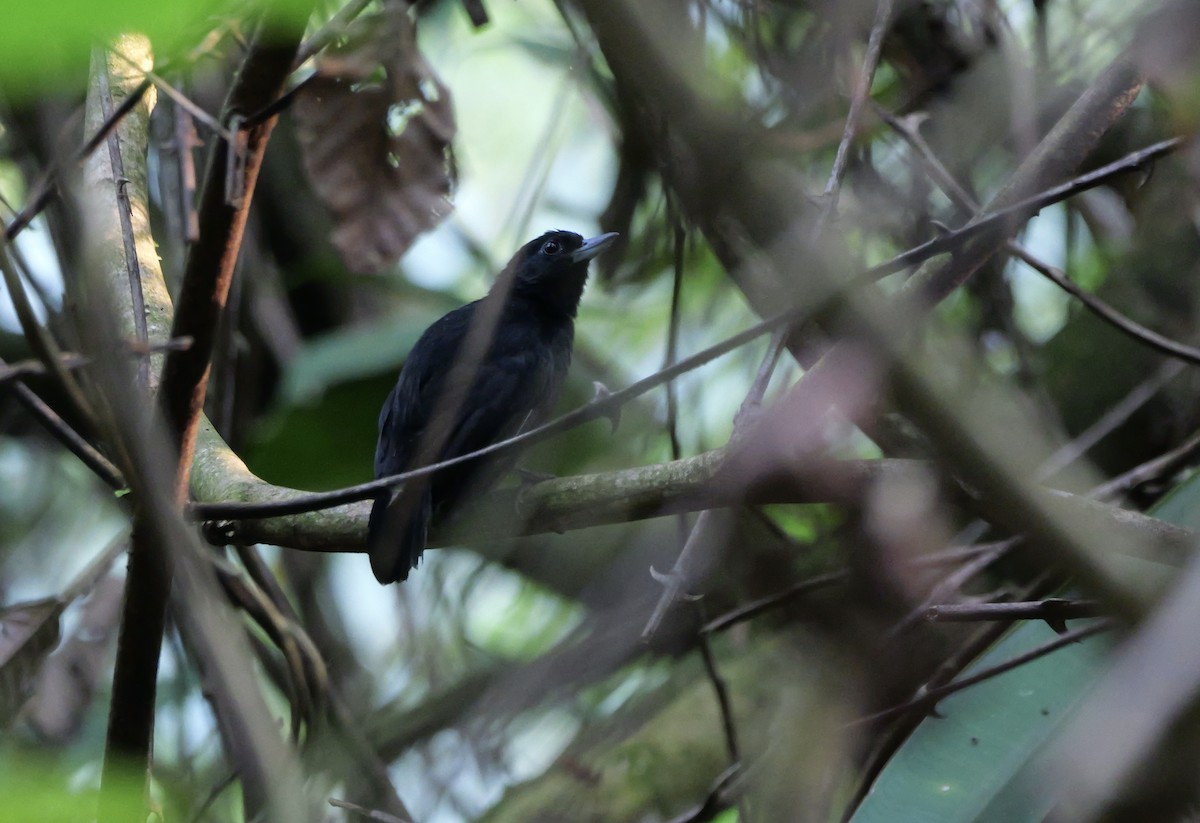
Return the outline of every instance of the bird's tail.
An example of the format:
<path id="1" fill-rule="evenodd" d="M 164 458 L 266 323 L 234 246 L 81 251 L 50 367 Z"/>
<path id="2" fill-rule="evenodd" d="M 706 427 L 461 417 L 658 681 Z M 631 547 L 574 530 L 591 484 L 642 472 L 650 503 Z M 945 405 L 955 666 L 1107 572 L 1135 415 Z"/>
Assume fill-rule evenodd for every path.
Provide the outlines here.
<path id="1" fill-rule="evenodd" d="M 429 486 L 425 485 L 421 491 L 397 494 L 386 489 L 375 497 L 370 516 L 368 531 L 368 549 L 372 570 L 378 581 L 383 584 L 406 580 L 410 571 L 416 568 L 426 545 L 428 528 L 432 515 L 432 498 Z"/>

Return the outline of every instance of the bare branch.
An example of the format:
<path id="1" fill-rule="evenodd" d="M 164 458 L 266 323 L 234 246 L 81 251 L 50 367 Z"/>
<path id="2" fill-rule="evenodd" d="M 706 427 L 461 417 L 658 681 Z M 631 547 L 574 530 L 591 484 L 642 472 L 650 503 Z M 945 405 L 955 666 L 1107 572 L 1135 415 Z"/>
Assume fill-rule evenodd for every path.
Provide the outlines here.
<path id="1" fill-rule="evenodd" d="M 5 228 L 4 237 L 11 242 L 47 206 L 65 166 L 71 164 L 51 165 L 39 182 L 32 187 L 32 193 L 26 205 Z M 108 136 L 130 112 L 137 108 L 145 95 L 152 87 L 151 80 L 145 79 L 140 83 L 127 95 L 119 106 L 97 127 L 72 158 L 71 163 L 77 163 L 87 158 Z"/>
<path id="2" fill-rule="evenodd" d="M 826 199 L 813 234 L 819 234 L 824 222 L 836 209 L 842 181 L 846 168 L 850 146 L 856 134 L 863 107 L 868 97 L 880 56 L 883 38 L 892 17 L 893 0 L 879 0 L 862 65 L 854 79 L 850 105 L 841 140 L 837 148 L 835 159 L 823 193 Z"/>
<path id="3" fill-rule="evenodd" d="M 699 516 L 670 572 L 657 578 L 664 583 L 664 590 L 642 633 L 642 642 L 649 642 L 664 620 L 669 609 L 679 597 L 685 586 L 693 582 L 695 567 L 706 549 L 711 550 L 711 541 L 714 534 L 724 531 L 717 515 L 706 510 Z M 785 340 L 784 329 L 776 330 L 754 380 L 735 417 L 730 442 L 743 435 L 753 416 L 753 411 L 760 406 L 774 369 L 778 361 Z"/>
<path id="4" fill-rule="evenodd" d="M 1061 623 L 1066 620 L 1096 617 L 1105 614 L 1102 604 L 1092 600 L 1066 600 L 1058 598 L 1048 598 L 1037 601 L 994 603 L 933 605 L 926 609 L 924 615 L 926 619 L 935 622 L 963 622 L 1025 620 L 1043 620 L 1053 624 Z"/>
<path id="5" fill-rule="evenodd" d="M 12 385 L 12 390 L 20 401 L 47 429 L 56 440 L 77 457 L 110 488 L 118 490 L 126 487 L 125 480 L 120 470 L 65 421 L 29 387 L 19 382 Z M 4 361 L 0 361 L 1 368 Z"/>

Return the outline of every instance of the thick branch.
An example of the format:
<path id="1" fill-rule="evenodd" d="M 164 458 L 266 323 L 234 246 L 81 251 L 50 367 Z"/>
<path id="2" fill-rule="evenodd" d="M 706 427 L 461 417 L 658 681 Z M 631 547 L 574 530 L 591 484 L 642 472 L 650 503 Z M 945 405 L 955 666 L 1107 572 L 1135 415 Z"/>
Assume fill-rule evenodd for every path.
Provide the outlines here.
<path id="1" fill-rule="evenodd" d="M 231 147 L 225 140 L 216 140 L 210 159 L 199 209 L 200 237 L 189 253 L 172 326 L 171 337 L 190 337 L 194 342 L 188 350 L 168 353 L 159 397 L 167 426 L 180 459 L 179 497 L 186 498 L 186 483 L 205 397 L 211 356 L 215 343 L 219 318 L 224 308 L 261 163 L 275 121 L 273 117 L 238 134 L 240 144 Z M 282 92 L 300 45 L 295 37 L 278 38 L 263 31 L 242 65 L 224 108 L 223 120 L 230 124 L 263 108 Z"/>
<path id="2" fill-rule="evenodd" d="M 131 758 L 149 768 L 157 673 L 168 595 L 172 587 L 170 540 L 164 538 L 168 527 L 147 500 L 148 476 L 130 477 L 141 502 L 135 522 L 115 672 L 105 760 L 105 785 L 117 780 L 121 761 Z M 182 291 L 190 310 L 176 317 L 176 327 L 194 342 L 188 350 L 171 352 L 162 392 L 171 444 L 165 453 L 174 458 L 194 428 L 199 409 L 179 400 L 201 398 L 220 305 L 233 268 L 248 195 L 234 207 L 227 205 L 220 184 L 206 191 L 206 214 L 222 212 L 205 225 L 208 233 L 195 248 L 197 261 L 190 265 Z M 98 181 L 109 179 L 127 196 L 132 220 L 100 220 L 91 240 L 112 259 L 101 262 L 108 281 L 118 262 L 125 284 L 112 295 L 129 294 L 127 253 L 157 262 L 145 214 L 147 207 L 144 161 L 148 114 L 146 105 L 137 120 L 127 117 L 122 126 L 125 171 L 132 179 L 136 167 L 138 180 L 118 180 L 114 164 L 94 157 L 87 168 L 93 195 Z M 290 47 L 253 46 L 230 98 L 237 103 L 250 90 L 265 84 L 264 96 L 281 86 L 290 65 L 291 56 L 276 78 L 270 70 L 280 50 L 294 56 L 295 39 Z M 150 65 L 148 42 L 129 37 L 120 50 L 126 59 L 97 60 L 96 74 L 109 72 L 124 91 L 141 79 L 128 63 Z M 144 330 L 170 314 L 164 286 L 162 295 L 146 294 L 147 318 L 132 301 L 119 300 L 126 309 L 118 321 L 121 331 Z M 250 810 L 264 809 L 275 788 L 257 763 L 237 757 L 240 747 L 232 742 L 235 759 L 243 769 L 243 787 Z M 114 410 L 112 421 L 131 460 L 142 450 L 140 472 L 149 472 L 146 453 L 127 410 Z M 270 125 L 251 132 L 254 162 L 244 178 L 251 189 Z M 114 369 L 106 393 L 113 406 L 128 405 L 128 387 L 116 387 L 121 369 Z M 101 111 L 102 86 L 97 78 L 93 91 L 91 110 Z M 140 273 L 153 288 L 162 284 L 161 271 Z M 185 476 L 191 459 L 184 461 L 182 473 L 172 458 L 170 473 Z M 210 260 L 203 253 L 218 244 L 225 254 Z M 109 808 L 104 817 L 117 819 L 126 812 Z M 144 256 L 138 242 L 150 243 L 149 253 Z M 198 374 L 187 368 L 203 360 Z M 233 729 L 228 741 L 236 740 L 241 729 Z"/>
<path id="3" fill-rule="evenodd" d="M 87 221 L 88 270 L 104 281 L 121 306 L 132 307 L 126 250 L 150 251 L 149 259 L 155 260 L 149 229 L 145 160 L 152 95 L 137 94 L 141 79 L 138 66 L 148 66 L 152 61 L 149 43 L 144 38 L 126 37 L 123 44 L 135 63 L 110 66 L 102 51 L 94 54 L 85 123 L 90 131 L 105 115 L 104 99 L 108 94 L 136 96 L 139 102 L 120 123 L 120 152 L 124 152 L 127 166 L 119 175 L 107 151 L 90 156 L 85 167 L 82 213 Z M 146 599 L 131 593 L 132 582 L 126 587 L 118 645 L 118 663 L 114 672 L 105 747 L 101 819 L 115 821 L 141 809 L 125 808 L 119 788 L 129 767 L 149 771 L 155 707 L 155 688 L 166 595 L 151 586 L 150 600 L 161 600 L 163 606 L 145 611 Z M 148 571 L 158 567 L 157 552 L 146 544 L 152 530 L 143 520 L 135 524 L 131 540 L 129 582 Z M 135 335 L 138 327 L 131 307 L 112 318 L 122 334 Z M 96 308 L 96 294 L 76 295 L 82 311 Z M 91 328 L 85 317 L 79 317 L 81 340 L 98 339 L 101 335 L 88 335 Z M 120 416 L 114 412 L 105 418 L 111 433 Z M 124 464 L 129 455 L 121 448 L 115 448 Z M 119 210 L 128 207 L 129 221 L 122 220 Z M 111 443 L 124 445 L 122 438 L 114 437 Z M 84 289 L 88 284 L 76 282 L 73 286 Z"/>
<path id="4" fill-rule="evenodd" d="M 455 522 L 436 529 L 430 538 L 430 546 L 470 545 L 505 537 L 551 532 L 560 532 L 738 504 L 813 503 L 835 500 L 848 488 L 859 487 L 885 474 L 901 476 L 922 469 L 920 464 L 905 460 L 845 461 L 829 474 L 827 489 L 779 478 L 757 487 L 736 489 L 724 484 L 712 484 L 724 452 L 718 450 L 678 461 L 600 474 L 582 475 L 540 482 L 519 492 L 501 490 L 488 495 L 480 506 Z M 342 552 L 364 550 L 369 503 L 361 502 L 323 511 L 269 518 L 210 522 L 207 532 L 214 542 L 267 543 L 301 550 Z M 262 483 L 242 468 L 242 478 L 211 489 L 227 499 L 269 502 L 303 493 Z M 232 479 L 238 469 L 227 465 L 224 472 L 209 474 Z"/>
<path id="5" fill-rule="evenodd" d="M 543 481 L 520 491 L 500 490 L 489 494 L 475 509 L 434 531 L 430 538 L 431 547 L 488 545 L 499 539 L 550 532 L 562 532 L 734 505 L 839 503 L 871 484 L 885 479 L 902 483 L 906 477 L 925 476 L 929 466 L 921 461 L 901 460 L 834 461 L 819 476 L 776 473 L 748 487 L 735 487 L 719 481 L 723 450 L 717 450 L 694 457 L 650 466 Z M 365 501 L 324 511 L 270 518 L 211 522 L 205 529 L 214 542 L 268 543 L 294 549 L 322 552 L 363 552 L 369 506 Z M 1092 521 L 1134 549 L 1144 547 L 1159 561 L 1178 563 L 1196 548 L 1195 533 L 1146 515 L 1061 492 L 1042 491 L 1047 505 Z M 224 478 L 224 484 L 207 487 L 210 492 L 232 500 L 283 500 L 303 493 L 266 484 L 252 475 L 226 448 L 209 448 L 206 441 L 217 436 L 207 428 L 202 431 L 198 453 L 223 462 L 224 466 L 200 467 L 197 472 L 211 479 Z"/>

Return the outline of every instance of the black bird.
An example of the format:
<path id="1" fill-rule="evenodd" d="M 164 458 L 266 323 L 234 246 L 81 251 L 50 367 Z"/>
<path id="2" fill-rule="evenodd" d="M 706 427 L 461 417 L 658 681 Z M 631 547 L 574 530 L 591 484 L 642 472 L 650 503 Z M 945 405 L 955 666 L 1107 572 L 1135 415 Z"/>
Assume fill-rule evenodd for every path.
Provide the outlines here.
<path id="1" fill-rule="evenodd" d="M 374 472 L 376 479 L 466 454 L 508 437 L 543 420 L 556 403 L 568 370 L 574 335 L 574 321 L 587 278 L 589 261 L 610 246 L 618 235 L 610 232 L 587 240 L 571 231 L 550 231 L 526 244 L 514 255 L 485 297 L 454 310 L 432 324 L 417 341 L 380 413 Z M 424 552 L 430 519 L 448 511 L 470 495 L 486 489 L 511 467 L 514 459 L 470 461 L 376 496 L 369 521 L 368 547 L 373 573 L 382 584 L 406 579 Z"/>

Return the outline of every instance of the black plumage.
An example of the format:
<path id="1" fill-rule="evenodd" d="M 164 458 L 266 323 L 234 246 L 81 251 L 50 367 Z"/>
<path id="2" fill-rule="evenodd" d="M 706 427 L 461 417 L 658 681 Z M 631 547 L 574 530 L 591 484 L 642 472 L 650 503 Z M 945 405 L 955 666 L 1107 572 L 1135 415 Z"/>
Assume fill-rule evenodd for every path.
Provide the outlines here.
<path id="1" fill-rule="evenodd" d="M 374 472 L 378 478 L 470 453 L 542 421 L 557 401 L 570 364 L 576 312 L 586 281 L 589 261 L 610 245 L 617 235 L 610 233 L 586 240 L 573 232 L 551 231 L 526 244 L 514 255 L 485 297 L 448 313 L 427 329 L 410 352 L 397 383 L 381 409 Z M 495 482 L 513 463 L 509 459 L 470 461 L 376 496 L 370 518 L 368 546 L 373 573 L 382 584 L 406 579 L 424 551 L 430 520 Z"/>

